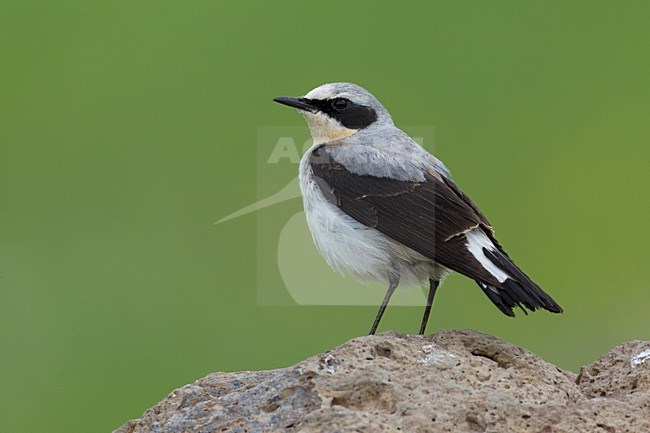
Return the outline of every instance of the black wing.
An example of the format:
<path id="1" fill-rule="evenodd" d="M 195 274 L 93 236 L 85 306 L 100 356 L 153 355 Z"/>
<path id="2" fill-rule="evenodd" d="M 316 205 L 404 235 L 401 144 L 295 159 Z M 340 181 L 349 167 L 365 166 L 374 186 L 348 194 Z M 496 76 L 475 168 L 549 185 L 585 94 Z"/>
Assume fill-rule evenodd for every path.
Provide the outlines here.
<path id="1" fill-rule="evenodd" d="M 427 173 L 423 182 L 405 181 L 355 174 L 333 159 L 324 145 L 312 151 L 310 163 L 316 182 L 327 199 L 360 223 L 376 229 L 437 263 L 474 279 L 501 311 L 512 316 L 514 306 L 524 306 L 532 310 L 540 307 L 559 313 L 562 309 L 513 263 L 494 238 L 492 227 L 474 203 L 449 179 L 435 172 Z M 482 230 L 494 243 L 496 251 L 484 249 L 484 253 L 498 267 L 512 277 L 500 283 L 472 254 L 467 248 L 465 233 L 474 229 Z"/>

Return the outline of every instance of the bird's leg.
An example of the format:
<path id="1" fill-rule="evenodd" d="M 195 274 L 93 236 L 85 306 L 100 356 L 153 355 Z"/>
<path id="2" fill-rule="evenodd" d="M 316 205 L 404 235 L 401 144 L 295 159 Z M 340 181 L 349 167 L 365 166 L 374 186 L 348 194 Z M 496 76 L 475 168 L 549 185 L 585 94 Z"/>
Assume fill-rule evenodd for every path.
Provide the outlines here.
<path id="1" fill-rule="evenodd" d="M 439 284 L 439 281 L 434 280 L 429 278 L 430 286 L 427 301 L 419 333 L 422 336 L 425 332 L 428 320 L 432 306 L 436 291 Z"/>
<path id="2" fill-rule="evenodd" d="M 368 335 L 373 335 L 376 331 L 380 321 L 383 315 L 389 301 L 392 295 L 397 287 L 399 283 L 399 277 L 390 277 L 389 282 L 389 286 L 381 305 L 379 309 L 371 329 Z"/>

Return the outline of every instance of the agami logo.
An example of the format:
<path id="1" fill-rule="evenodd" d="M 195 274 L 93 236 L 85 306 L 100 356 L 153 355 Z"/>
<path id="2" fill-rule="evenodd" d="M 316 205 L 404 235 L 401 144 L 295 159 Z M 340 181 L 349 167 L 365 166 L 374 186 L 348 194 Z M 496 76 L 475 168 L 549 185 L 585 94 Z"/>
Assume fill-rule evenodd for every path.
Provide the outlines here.
<path id="1" fill-rule="evenodd" d="M 385 293 L 385 287 L 378 283 L 361 284 L 349 276 L 343 276 L 330 268 L 314 246 L 304 215 L 298 178 L 298 167 L 301 157 L 313 144 L 306 127 L 267 126 L 258 128 L 257 145 L 257 201 L 221 218 L 216 224 L 223 227 L 237 218 L 254 213 L 257 221 L 256 249 L 257 297 L 258 305 L 276 306 L 299 305 L 379 305 Z M 425 305 L 426 299 L 421 288 L 405 288 L 399 287 L 391 301 L 391 305 Z M 434 142 L 434 128 L 429 126 L 402 128 L 421 145 L 431 150 Z"/>

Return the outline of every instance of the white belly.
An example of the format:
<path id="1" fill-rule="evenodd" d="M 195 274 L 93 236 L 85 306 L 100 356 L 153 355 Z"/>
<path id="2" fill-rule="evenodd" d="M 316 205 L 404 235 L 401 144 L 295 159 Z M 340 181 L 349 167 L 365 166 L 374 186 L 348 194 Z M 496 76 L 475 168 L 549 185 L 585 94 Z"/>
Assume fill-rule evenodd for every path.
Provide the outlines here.
<path id="1" fill-rule="evenodd" d="M 430 277 L 441 281 L 449 271 L 411 249 L 396 242 L 377 230 L 363 225 L 346 214 L 324 197 L 315 181 L 307 160 L 310 152 L 307 152 L 300 164 L 300 184 L 307 222 L 315 244 L 330 266 L 342 273 L 351 275 L 361 282 L 378 281 L 388 285 L 391 276 L 397 276 L 402 285 L 423 285 Z"/>

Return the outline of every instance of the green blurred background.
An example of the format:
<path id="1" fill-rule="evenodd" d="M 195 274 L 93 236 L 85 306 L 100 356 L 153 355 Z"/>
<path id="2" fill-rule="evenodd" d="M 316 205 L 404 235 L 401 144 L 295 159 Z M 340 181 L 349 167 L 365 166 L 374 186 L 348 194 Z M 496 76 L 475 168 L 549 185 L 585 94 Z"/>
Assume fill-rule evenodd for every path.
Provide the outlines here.
<path id="1" fill-rule="evenodd" d="M 258 305 L 258 248 L 257 223 L 283 208 L 290 214 L 301 205 L 298 199 L 215 226 L 217 219 L 258 200 L 257 131 L 261 125 L 304 127 L 301 117 L 270 101 L 275 96 L 301 94 L 326 81 L 354 81 L 370 89 L 390 109 L 397 124 L 435 126 L 435 151 L 496 227 L 498 237 L 518 263 L 559 301 L 567 312 L 559 317 L 543 312 L 512 320 L 500 314 L 472 281 L 455 275 L 440 290 L 429 328 L 474 328 L 520 344 L 566 369 L 576 370 L 613 346 L 630 339 L 650 339 L 648 242 L 650 134 L 649 6 L 647 2 L 279 2 L 257 3 L 214 1 L 2 1 L 0 19 L 0 432 L 107 432 L 139 414 L 175 388 L 211 372 L 274 368 L 291 364 L 367 332 L 376 307 Z M 381 328 L 416 332 L 422 308 L 395 307 L 388 310 Z"/>

